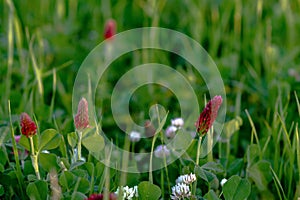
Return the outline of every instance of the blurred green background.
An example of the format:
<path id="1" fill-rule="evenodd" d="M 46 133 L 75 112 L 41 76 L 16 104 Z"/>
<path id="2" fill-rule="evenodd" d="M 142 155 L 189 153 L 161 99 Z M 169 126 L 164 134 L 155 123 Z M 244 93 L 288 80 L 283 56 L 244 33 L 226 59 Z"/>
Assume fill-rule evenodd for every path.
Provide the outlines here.
<path id="1" fill-rule="evenodd" d="M 7 99 L 11 100 L 12 113 L 19 113 L 23 111 L 38 112 L 46 109 L 50 112 L 65 113 L 66 116 L 71 114 L 71 103 L 72 87 L 78 70 L 83 60 L 93 48 L 103 40 L 104 23 L 111 18 L 117 22 L 117 33 L 138 27 L 155 26 L 169 28 L 184 33 L 199 42 L 207 51 L 219 68 L 226 87 L 228 102 L 228 118 L 240 115 L 245 116 L 244 110 L 248 109 L 254 121 L 259 125 L 263 125 L 265 120 L 271 120 L 270 115 L 280 98 L 283 107 L 289 102 L 287 119 L 292 120 L 297 117 L 295 98 L 291 98 L 295 91 L 300 91 L 300 69 L 299 65 L 300 53 L 299 41 L 300 23 L 300 1 L 222 1 L 218 0 L 210 1 L 175 1 L 92 1 L 9 1 L 1 1 L 0 8 L 0 58 L 1 102 L 0 113 L 3 118 L 7 118 Z M 113 68 L 109 73 L 111 84 L 131 66 L 125 68 L 126 59 L 122 60 L 114 64 L 123 66 Z M 179 70 L 186 69 L 185 63 L 175 59 L 172 63 L 172 67 L 178 67 Z M 201 77 L 194 75 L 196 79 L 193 84 L 200 87 Z M 53 74 L 56 74 L 56 88 L 53 88 Z M 193 71 L 185 70 L 185 75 L 189 76 Z M 200 89 L 198 95 L 202 98 L 204 92 Z M 163 61 L 158 54 L 154 59 Z M 245 124 L 245 129 L 250 128 Z"/>

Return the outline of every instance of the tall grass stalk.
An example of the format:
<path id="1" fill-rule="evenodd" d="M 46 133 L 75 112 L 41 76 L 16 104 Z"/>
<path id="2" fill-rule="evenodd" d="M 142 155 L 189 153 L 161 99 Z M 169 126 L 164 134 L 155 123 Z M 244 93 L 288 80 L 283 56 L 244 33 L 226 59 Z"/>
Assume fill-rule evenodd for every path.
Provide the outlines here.
<path id="1" fill-rule="evenodd" d="M 259 154 L 261 159 L 262 157 L 262 152 L 259 140 L 255 126 L 251 117 L 247 109 L 245 111 L 251 126 L 252 130 L 251 139 L 251 143 L 253 143 L 253 136 L 254 136 L 259 149 Z"/>
<path id="2" fill-rule="evenodd" d="M 130 141 L 128 135 L 125 136 L 125 141 L 123 149 L 124 149 L 122 156 L 121 176 L 120 179 L 120 186 L 122 186 L 126 185 L 127 179 L 127 172 L 129 156 L 130 145 Z"/>
<path id="3" fill-rule="evenodd" d="M 23 190 L 23 184 L 24 184 L 22 172 L 20 164 L 19 156 L 16 142 L 15 138 L 13 125 L 12 122 L 11 113 L 10 100 L 8 100 L 8 110 L 10 122 L 10 127 L 11 137 L 13 148 L 13 152 L 15 160 L 16 166 L 16 172 L 18 183 L 19 185 L 22 198 L 23 199 L 25 198 Z"/>
<path id="4" fill-rule="evenodd" d="M 14 6 L 12 1 L 10 0 L 6 0 L 6 4 L 7 3 L 9 8 L 8 25 L 8 29 L 7 36 L 8 44 L 7 48 L 8 52 L 7 67 L 6 82 L 5 86 L 5 90 L 4 99 L 5 101 L 9 99 L 10 93 L 11 82 L 12 70 L 13 63 L 14 45 L 13 37 L 14 37 L 13 27 L 14 15 Z"/>

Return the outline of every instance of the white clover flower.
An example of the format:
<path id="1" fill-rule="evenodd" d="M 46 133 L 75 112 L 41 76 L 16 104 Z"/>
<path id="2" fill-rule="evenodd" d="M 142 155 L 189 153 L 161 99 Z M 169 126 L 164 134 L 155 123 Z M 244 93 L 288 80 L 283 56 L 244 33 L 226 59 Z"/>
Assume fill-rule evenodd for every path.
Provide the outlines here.
<path id="1" fill-rule="evenodd" d="M 123 196 L 122 200 L 132 200 L 134 196 L 135 197 L 138 197 L 138 188 L 139 187 L 135 186 L 132 188 L 131 188 L 127 186 L 123 187 L 124 186 L 118 187 L 115 193 L 115 194 L 120 195 L 119 193 L 120 193 L 120 189 L 122 193 L 120 194 L 123 194 Z"/>
<path id="2" fill-rule="evenodd" d="M 134 186 L 133 189 L 135 194 L 135 198 L 136 197 L 140 196 L 138 194 L 138 186 Z"/>
<path id="3" fill-rule="evenodd" d="M 166 145 L 159 145 L 159 147 L 158 145 L 154 151 L 154 155 L 158 158 L 162 158 L 167 157 L 170 155 L 170 151 L 167 147 Z"/>
<path id="4" fill-rule="evenodd" d="M 196 182 L 196 175 L 192 173 L 190 174 L 188 174 L 180 176 L 176 179 L 176 184 L 183 183 L 187 184 L 188 185 L 194 182 L 195 180 Z"/>
<path id="5" fill-rule="evenodd" d="M 168 126 L 165 132 L 166 137 L 171 138 L 173 138 L 174 137 L 177 130 L 178 130 L 176 126 L 170 125 L 172 126 Z"/>
<path id="6" fill-rule="evenodd" d="M 136 142 L 140 141 L 141 137 L 141 134 L 140 133 L 136 131 L 132 131 L 129 135 L 130 141 L 132 142 Z"/>
<path id="7" fill-rule="evenodd" d="M 182 128 L 184 124 L 184 120 L 181 118 L 174 118 L 176 119 L 172 119 L 171 122 L 172 125 L 175 126 L 180 129 L 181 128 Z"/>
<path id="8" fill-rule="evenodd" d="M 227 179 L 225 178 L 223 178 L 220 183 L 221 187 L 222 185 L 222 188 L 227 181 Z"/>
<path id="9" fill-rule="evenodd" d="M 187 198 L 191 196 L 191 194 L 189 186 L 184 183 L 179 183 L 172 187 L 172 194 L 170 196 L 171 199 L 176 200 L 180 200 L 185 198 L 185 197 Z"/>

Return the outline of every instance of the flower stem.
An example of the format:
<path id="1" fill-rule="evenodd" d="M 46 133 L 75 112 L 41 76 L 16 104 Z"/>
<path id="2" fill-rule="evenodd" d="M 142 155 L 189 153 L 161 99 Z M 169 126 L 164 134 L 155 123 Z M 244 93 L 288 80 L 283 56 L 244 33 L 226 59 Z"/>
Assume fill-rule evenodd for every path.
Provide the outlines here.
<path id="1" fill-rule="evenodd" d="M 77 152 L 77 159 L 80 160 L 81 160 L 81 146 L 82 136 L 82 132 L 80 131 L 78 131 L 78 137 Z"/>
<path id="2" fill-rule="evenodd" d="M 196 161 L 196 165 L 200 166 L 199 165 L 200 158 L 201 146 L 202 140 L 202 136 L 199 136 L 197 150 Z M 196 194 L 197 180 L 193 183 L 193 187 L 192 194 L 194 195 Z"/>
<path id="3" fill-rule="evenodd" d="M 197 149 L 196 164 L 197 165 L 199 165 L 200 158 L 201 144 L 202 140 L 202 136 L 199 136 Z"/>
<path id="4" fill-rule="evenodd" d="M 153 167 L 152 165 L 153 155 L 154 147 L 157 136 L 157 135 L 158 134 L 154 135 L 152 142 L 150 155 L 149 170 L 149 182 L 152 183 L 153 183 L 153 177 L 152 173 L 153 169 L 152 171 Z"/>
<path id="5" fill-rule="evenodd" d="M 33 141 L 33 137 L 31 136 L 29 137 L 31 152 L 31 158 L 33 167 L 36 174 L 37 179 L 39 180 L 41 179 L 40 176 L 38 162 L 38 154 L 35 154 L 34 144 Z"/>

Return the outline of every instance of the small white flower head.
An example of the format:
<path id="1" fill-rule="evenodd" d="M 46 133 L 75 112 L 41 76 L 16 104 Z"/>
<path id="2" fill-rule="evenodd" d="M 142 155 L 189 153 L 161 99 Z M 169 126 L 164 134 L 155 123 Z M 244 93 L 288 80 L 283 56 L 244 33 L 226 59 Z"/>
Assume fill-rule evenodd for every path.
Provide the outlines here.
<path id="1" fill-rule="evenodd" d="M 176 126 L 170 125 L 172 126 L 168 126 L 165 132 L 166 137 L 171 138 L 173 138 L 174 137 L 177 130 L 178 130 Z"/>
<path id="2" fill-rule="evenodd" d="M 220 183 L 221 187 L 222 185 L 222 188 L 227 181 L 227 179 L 225 178 L 223 178 Z"/>
<path id="3" fill-rule="evenodd" d="M 176 184 L 183 183 L 187 184 L 188 185 L 194 182 L 195 180 L 196 182 L 196 175 L 192 173 L 190 174 L 188 174 L 180 176 L 176 179 Z"/>
<path id="4" fill-rule="evenodd" d="M 42 150 L 42 153 L 49 154 L 51 153 L 47 150 Z"/>
<path id="5" fill-rule="evenodd" d="M 184 123 L 184 120 L 181 118 L 176 118 L 171 120 L 171 124 L 179 129 L 183 127 Z"/>
<path id="6" fill-rule="evenodd" d="M 133 188 L 135 195 L 135 197 L 138 197 L 138 186 L 134 186 Z"/>
<path id="7" fill-rule="evenodd" d="M 140 133 L 136 131 L 132 131 L 129 135 L 130 141 L 132 142 L 136 142 L 140 141 L 141 137 L 141 134 Z"/>
<path id="8" fill-rule="evenodd" d="M 170 155 L 170 151 L 167 147 L 166 145 L 159 145 L 159 147 L 158 145 L 154 151 L 154 155 L 158 158 L 162 158 L 167 157 Z"/>
<path id="9" fill-rule="evenodd" d="M 135 197 L 138 197 L 138 188 L 139 187 L 135 186 L 132 188 L 131 188 L 127 186 L 123 187 L 124 186 L 118 187 L 115 193 L 115 194 L 120 195 L 120 191 L 122 195 L 123 193 L 123 198 L 121 199 L 126 200 L 132 200 L 134 196 Z"/>
<path id="10" fill-rule="evenodd" d="M 176 200 L 180 200 L 185 198 L 189 198 L 191 195 L 190 189 L 189 186 L 184 183 L 179 183 L 172 187 L 172 194 L 170 196 L 171 199 Z"/>

